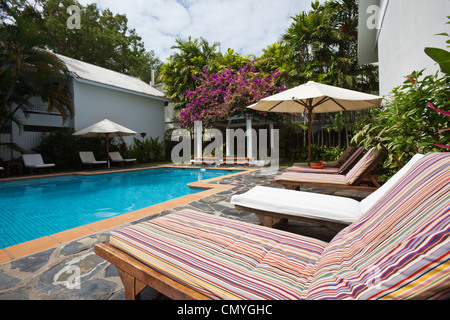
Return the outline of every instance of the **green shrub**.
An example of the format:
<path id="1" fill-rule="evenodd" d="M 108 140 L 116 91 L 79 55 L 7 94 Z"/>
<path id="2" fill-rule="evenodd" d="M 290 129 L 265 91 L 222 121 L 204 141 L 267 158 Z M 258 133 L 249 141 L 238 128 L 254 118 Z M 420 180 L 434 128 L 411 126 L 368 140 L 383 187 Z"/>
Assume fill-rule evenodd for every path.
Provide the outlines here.
<path id="1" fill-rule="evenodd" d="M 164 160 L 165 156 L 164 142 L 159 142 L 159 137 L 155 138 L 150 137 L 150 139 L 143 139 L 142 141 L 134 137 L 134 144 L 129 148 L 128 155 L 129 157 L 137 159 L 137 161 L 141 163 L 150 162 L 155 162 Z"/>
<path id="2" fill-rule="evenodd" d="M 394 89 L 388 98 L 386 104 L 380 108 L 374 109 L 369 114 L 360 124 L 360 130 L 351 141 L 363 146 L 367 149 L 373 146 L 385 149 L 388 153 L 384 166 L 386 168 L 401 168 L 417 153 L 439 152 L 443 151 L 435 145 L 448 139 L 449 131 L 443 131 L 448 125 L 449 118 L 429 108 L 428 103 L 432 103 L 437 108 L 446 111 L 450 110 L 450 77 L 446 75 L 439 77 L 439 73 L 423 77 L 423 70 L 407 76 L 405 82 L 400 86 Z"/>
<path id="3" fill-rule="evenodd" d="M 105 139 L 93 138 L 86 138 L 73 136 L 73 130 L 69 129 L 64 129 L 62 130 L 58 130 L 48 134 L 43 135 L 41 144 L 33 150 L 36 152 L 42 154 L 44 161 L 55 163 L 57 170 L 72 169 L 79 168 L 80 160 L 78 153 L 81 151 L 93 151 L 95 155 L 99 160 L 107 157 L 106 150 Z M 110 151 L 116 151 L 118 147 L 110 139 Z"/>
<path id="4" fill-rule="evenodd" d="M 316 162 L 322 160 L 328 162 L 335 161 L 343 153 L 343 149 L 336 147 L 332 147 L 312 145 L 311 148 L 311 162 Z M 289 160 L 297 162 L 308 162 L 308 147 L 302 147 L 300 148 L 292 148 L 285 150 L 285 157 Z"/>

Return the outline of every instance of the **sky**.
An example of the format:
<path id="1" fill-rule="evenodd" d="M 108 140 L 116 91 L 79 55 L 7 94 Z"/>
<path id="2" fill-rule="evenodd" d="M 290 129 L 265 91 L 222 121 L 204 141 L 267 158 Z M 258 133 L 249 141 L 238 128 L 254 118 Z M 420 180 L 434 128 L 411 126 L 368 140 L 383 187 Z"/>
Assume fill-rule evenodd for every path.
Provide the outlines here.
<path id="1" fill-rule="evenodd" d="M 263 50 L 273 43 L 279 41 L 281 36 L 292 23 L 291 17 L 297 14 L 311 9 L 311 0 L 127 0 L 78 0 L 81 5 L 96 3 L 99 10 L 108 8 L 115 14 L 126 14 L 128 21 L 128 27 L 136 29 L 137 34 L 141 36 L 147 50 L 153 50 L 158 58 L 164 62 L 174 52 L 171 48 L 177 38 L 187 39 L 190 35 L 193 39 L 202 37 L 212 44 L 216 42 L 221 43 L 221 51 L 225 52 L 230 48 L 243 55 L 251 54 L 259 57 Z"/>

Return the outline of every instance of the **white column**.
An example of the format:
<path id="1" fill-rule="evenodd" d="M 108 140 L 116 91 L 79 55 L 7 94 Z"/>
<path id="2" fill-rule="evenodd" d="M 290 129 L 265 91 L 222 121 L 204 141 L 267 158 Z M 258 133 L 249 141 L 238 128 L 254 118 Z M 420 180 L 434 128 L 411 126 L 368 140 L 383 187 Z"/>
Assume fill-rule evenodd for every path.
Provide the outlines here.
<path id="1" fill-rule="evenodd" d="M 226 155 L 227 157 L 231 156 L 230 157 L 234 155 L 234 144 L 232 140 L 234 139 L 233 130 L 231 129 L 226 129 Z"/>
<path id="2" fill-rule="evenodd" d="M 194 159 L 194 163 L 197 164 L 201 164 L 202 162 L 203 155 L 202 148 L 202 143 L 203 139 L 202 134 L 202 122 L 197 120 L 194 124 L 194 140 L 195 146 Z M 195 161 L 196 159 L 200 159 L 199 162 Z"/>
<path id="3" fill-rule="evenodd" d="M 252 120 L 251 118 L 247 118 L 246 122 L 246 126 L 247 144 L 247 158 L 249 158 L 249 161 L 252 162 L 253 158 L 253 139 L 252 124 Z"/>
<path id="4" fill-rule="evenodd" d="M 272 123 L 269 124 L 270 140 L 270 146 L 271 150 L 273 150 L 275 146 L 275 139 L 274 124 Z"/>

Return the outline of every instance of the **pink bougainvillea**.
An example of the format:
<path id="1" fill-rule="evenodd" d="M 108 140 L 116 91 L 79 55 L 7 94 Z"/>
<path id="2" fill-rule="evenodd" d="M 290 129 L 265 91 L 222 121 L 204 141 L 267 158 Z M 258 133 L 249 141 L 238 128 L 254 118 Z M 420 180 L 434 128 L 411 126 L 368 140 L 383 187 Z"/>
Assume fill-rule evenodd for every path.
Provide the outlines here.
<path id="1" fill-rule="evenodd" d="M 252 111 L 247 109 L 247 107 L 268 96 L 284 91 L 286 88 L 280 85 L 280 73 L 277 71 L 267 74 L 255 71 L 251 63 L 246 66 L 236 71 L 229 68 L 221 72 L 213 74 L 208 73 L 206 70 L 202 76 L 201 83 L 194 91 L 186 91 L 186 97 L 188 102 L 186 106 L 180 113 L 179 119 L 181 127 L 191 127 L 195 121 L 202 121 L 205 126 L 210 126 L 234 116 L 242 116 L 250 113 L 257 117 L 268 117 L 267 113 Z"/>

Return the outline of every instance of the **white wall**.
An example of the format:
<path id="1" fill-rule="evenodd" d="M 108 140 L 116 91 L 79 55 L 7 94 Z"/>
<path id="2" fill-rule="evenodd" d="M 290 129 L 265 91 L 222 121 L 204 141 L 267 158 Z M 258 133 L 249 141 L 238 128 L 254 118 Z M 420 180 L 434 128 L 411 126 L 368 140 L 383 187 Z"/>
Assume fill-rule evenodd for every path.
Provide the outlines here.
<path id="1" fill-rule="evenodd" d="M 444 32 L 450 33 L 450 25 L 446 24 L 448 16 L 450 12 L 450 0 L 390 0 L 379 36 L 378 46 L 380 67 L 380 95 L 386 95 L 390 93 L 392 89 L 404 82 L 406 76 L 414 71 L 419 71 L 426 68 L 426 74 L 436 73 L 439 69 L 433 60 L 426 55 L 424 51 L 425 47 L 437 47 L 446 49 L 446 45 L 447 37 L 435 35 Z"/>
<path id="2" fill-rule="evenodd" d="M 50 114 L 44 111 L 40 113 L 31 113 L 27 118 L 20 111 L 17 115 L 25 125 L 57 128 L 68 127 L 73 128 L 77 131 L 85 128 L 97 122 L 107 119 L 116 122 L 137 132 L 136 137 L 140 139 L 140 132 L 146 132 L 148 137 L 159 138 L 160 142 L 164 141 L 165 127 L 164 101 L 147 96 L 134 94 L 123 91 L 115 90 L 74 79 L 73 83 L 75 119 L 68 119 L 63 125 L 62 118 L 58 113 Z M 19 126 L 12 124 L 13 136 L 6 134 L 0 134 L 0 142 L 5 143 L 13 142 L 17 144 L 27 152 L 32 152 L 41 142 L 42 132 L 20 132 Z M 20 158 L 21 154 L 4 147 L 0 147 L 0 158 L 4 161 L 8 161 L 14 158 Z M 133 142 L 133 137 L 124 137 L 125 142 L 129 145 Z"/>
<path id="3" fill-rule="evenodd" d="M 70 118 L 63 124 L 62 118 L 60 114 L 44 114 L 46 113 L 37 114 L 33 113 L 26 117 L 20 112 L 21 116 L 20 117 L 23 123 L 28 126 L 36 126 L 58 128 L 71 127 L 72 122 Z M 13 135 L 13 142 L 17 144 L 25 150 L 25 152 L 34 153 L 33 149 L 41 144 L 43 132 L 34 132 L 20 131 L 19 127 L 15 124 L 12 125 Z M 21 156 L 21 153 L 14 152 L 14 157 L 16 158 Z"/>
<path id="4" fill-rule="evenodd" d="M 73 123 L 72 119 L 68 118 L 64 124 L 60 113 L 48 113 L 45 111 L 34 113 L 29 113 L 28 118 L 19 110 L 16 115 L 17 117 L 24 125 L 29 126 L 50 127 L 55 128 L 72 127 Z M 34 153 L 33 149 L 41 144 L 43 132 L 33 132 L 21 130 L 14 122 L 12 125 L 12 142 L 11 139 L 11 135 L 3 135 L 2 142 L 11 142 L 16 144 L 22 148 L 26 153 Z M 8 148 L 1 148 L 0 152 L 0 156 L 4 161 L 8 161 L 12 159 L 21 157 L 21 153 L 12 150 Z"/>
<path id="5" fill-rule="evenodd" d="M 140 133 L 145 132 L 148 138 L 153 138 L 160 137 L 159 141 L 164 141 L 165 124 L 164 123 L 164 101 L 155 99 L 147 96 L 139 95 L 95 85 L 78 80 L 74 80 L 75 114 L 74 127 L 76 132 L 105 119 L 108 119 L 139 133 L 135 136 L 140 139 Z M 124 139 L 129 146 L 133 141 L 133 137 L 125 137 Z"/>

